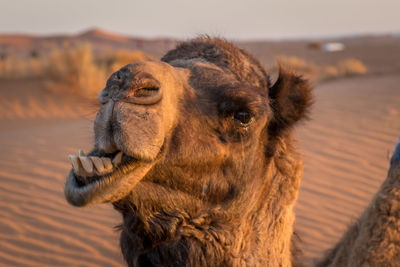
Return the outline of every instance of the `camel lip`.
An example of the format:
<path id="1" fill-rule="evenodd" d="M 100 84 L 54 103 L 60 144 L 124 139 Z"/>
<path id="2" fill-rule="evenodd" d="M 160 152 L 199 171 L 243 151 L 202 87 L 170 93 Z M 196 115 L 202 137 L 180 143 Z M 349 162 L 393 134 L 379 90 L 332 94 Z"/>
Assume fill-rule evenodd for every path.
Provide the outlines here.
<path id="1" fill-rule="evenodd" d="M 111 158 L 117 155 L 118 153 L 123 152 L 121 162 L 109 173 L 102 175 L 95 175 L 83 182 L 81 177 L 77 176 L 72 167 L 69 174 L 67 177 L 64 192 L 66 199 L 71 205 L 79 207 L 117 201 L 123 198 L 131 192 L 132 190 L 156 163 L 164 150 L 162 146 L 156 158 L 152 159 L 141 158 L 139 155 L 135 156 L 125 154 L 123 151 L 116 151 L 112 153 L 105 153 L 95 149 L 88 154 L 88 157 L 107 157 Z"/>
<path id="2" fill-rule="evenodd" d="M 83 183 L 79 176 L 76 175 L 73 169 L 71 169 L 66 182 L 64 190 L 65 197 L 70 204 L 76 206 L 84 206 L 116 201 L 122 198 L 130 192 L 133 188 L 145 175 L 154 163 L 150 162 L 139 161 L 135 159 L 132 159 L 124 164 L 122 164 L 111 173 L 101 176 L 93 176 L 91 182 Z"/>

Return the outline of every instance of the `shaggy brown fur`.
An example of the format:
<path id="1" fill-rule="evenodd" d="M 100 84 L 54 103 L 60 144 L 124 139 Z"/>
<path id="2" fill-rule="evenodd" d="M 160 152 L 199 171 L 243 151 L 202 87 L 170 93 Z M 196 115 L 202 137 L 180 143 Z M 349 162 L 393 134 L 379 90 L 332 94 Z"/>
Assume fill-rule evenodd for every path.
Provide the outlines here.
<path id="1" fill-rule="evenodd" d="M 294 217 L 293 208 L 300 185 L 302 162 L 295 150 L 290 134 L 292 127 L 306 116 L 312 101 L 311 89 L 307 82 L 300 77 L 281 67 L 277 83 L 271 85 L 268 76 L 258 61 L 244 51 L 223 40 L 205 37 L 183 43 L 163 57 L 161 62 L 145 62 L 128 65 L 110 77 L 106 87 L 100 94 L 99 99 L 102 105 L 95 122 L 95 149 L 88 155 L 113 158 L 119 151 L 123 152 L 122 164 L 110 174 L 84 177 L 81 170 L 70 172 L 65 191 L 69 203 L 79 206 L 110 201 L 123 217 L 120 247 L 129 266 L 291 266 L 294 262 L 293 251 L 297 251 L 292 242 Z"/>

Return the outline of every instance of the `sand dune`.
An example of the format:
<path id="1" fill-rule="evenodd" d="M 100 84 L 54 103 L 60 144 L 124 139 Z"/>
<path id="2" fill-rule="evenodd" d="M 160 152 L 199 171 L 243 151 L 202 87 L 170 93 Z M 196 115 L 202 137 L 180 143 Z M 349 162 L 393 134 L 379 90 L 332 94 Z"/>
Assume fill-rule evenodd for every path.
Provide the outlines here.
<path id="1" fill-rule="evenodd" d="M 74 92 L 69 92 L 70 89 L 66 86 L 61 87 L 60 85 L 52 86 L 49 83 L 39 79 L 6 80 L 0 82 L 0 111 L 0 120 L 31 119 L 35 119 L 39 118 L 43 119 L 66 118 L 79 118 L 83 117 L 88 118 L 93 117 L 97 108 L 94 103 L 72 94 Z"/>
<path id="2" fill-rule="evenodd" d="M 112 210 L 111 206 L 101 206 L 85 209 L 75 209 L 68 205 L 63 196 L 63 186 L 66 174 L 70 167 L 66 157 L 70 153 L 75 153 L 78 146 L 89 149 L 91 124 L 89 120 L 81 119 L 73 121 L 51 121 L 45 124 L 35 123 L 30 122 L 24 129 L 18 127 L 9 129 L 2 129 L 0 143 L 3 150 L 0 163 L 0 265 L 15 266 L 71 266 L 75 265 L 86 266 L 120 266 L 122 263 L 118 248 L 118 234 L 113 231 L 113 226 L 117 225 L 120 219 L 118 214 Z"/>
<path id="3" fill-rule="evenodd" d="M 305 256 L 310 257 L 319 257 L 323 251 L 331 247 L 340 237 L 349 224 L 354 221 L 368 204 L 384 179 L 389 165 L 389 158 L 395 142 L 400 132 L 400 76 L 371 76 L 337 81 L 319 86 L 315 90 L 317 100 L 313 111 L 312 120 L 300 128 L 297 133 L 301 149 L 304 155 L 305 163 L 302 185 L 296 209 L 297 218 L 296 229 L 303 241 Z"/>
<path id="4" fill-rule="evenodd" d="M 118 247 L 118 235 L 112 228 L 120 222 L 119 215 L 108 205 L 85 209 L 75 209 L 67 204 L 62 193 L 66 175 L 69 170 L 68 154 L 75 153 L 78 147 L 90 149 L 92 141 L 92 118 L 95 114 L 92 104 L 68 94 L 57 92 L 49 92 L 41 81 L 4 81 L 0 86 L 3 97 L 0 103 L 0 145 L 3 151 L 0 158 L 0 266 L 122 266 L 122 259 Z"/>
<path id="5" fill-rule="evenodd" d="M 68 154 L 76 152 L 78 148 L 90 149 L 93 137 L 92 128 L 93 110 L 85 104 L 79 109 L 75 99 L 50 93 L 48 98 L 42 96 L 43 90 L 39 84 L 15 81 L 0 85 L 3 96 L 0 103 L 0 146 L 2 150 L 0 157 L 0 266 L 124 266 L 118 243 L 119 234 L 112 229 L 121 221 L 120 215 L 112 209 L 111 204 L 80 209 L 69 206 L 63 196 L 64 180 L 70 167 L 67 158 Z M 304 177 L 296 209 L 297 216 L 296 229 L 303 241 L 302 247 L 306 258 L 320 257 L 324 249 L 331 247 L 340 237 L 347 225 L 356 218 L 366 206 L 385 177 L 388 166 L 388 156 L 400 131 L 400 76 L 371 76 L 330 82 L 316 88 L 316 103 L 311 121 L 301 126 L 297 131 L 300 147 L 305 159 Z"/>

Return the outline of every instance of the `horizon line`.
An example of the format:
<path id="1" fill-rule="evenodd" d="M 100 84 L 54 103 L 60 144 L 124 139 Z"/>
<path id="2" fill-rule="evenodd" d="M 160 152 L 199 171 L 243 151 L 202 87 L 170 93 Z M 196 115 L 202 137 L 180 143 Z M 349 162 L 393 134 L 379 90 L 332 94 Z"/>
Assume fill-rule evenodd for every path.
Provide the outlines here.
<path id="1" fill-rule="evenodd" d="M 225 39 L 236 42 L 244 42 L 242 41 L 251 42 L 276 41 L 289 41 L 312 40 L 336 39 L 347 38 L 355 38 L 371 36 L 377 37 L 386 36 L 400 36 L 400 28 L 399 30 L 387 31 L 381 31 L 371 32 L 363 31 L 351 33 L 316 34 L 304 35 L 303 34 L 287 36 L 255 37 L 226 37 L 219 34 L 208 34 L 208 35 Z M 207 34 L 207 33 L 192 34 L 192 37 L 175 37 L 166 35 L 150 36 L 146 36 L 142 34 L 134 35 L 136 34 L 128 34 L 99 27 L 89 27 L 84 30 L 80 30 L 73 32 L 64 32 L 40 33 L 19 31 L 7 32 L 0 32 L 0 36 L 27 36 L 35 38 L 42 38 L 58 36 L 77 36 L 94 31 L 98 31 L 106 34 L 115 35 L 119 37 L 136 38 L 147 40 L 169 39 L 181 41 Z"/>

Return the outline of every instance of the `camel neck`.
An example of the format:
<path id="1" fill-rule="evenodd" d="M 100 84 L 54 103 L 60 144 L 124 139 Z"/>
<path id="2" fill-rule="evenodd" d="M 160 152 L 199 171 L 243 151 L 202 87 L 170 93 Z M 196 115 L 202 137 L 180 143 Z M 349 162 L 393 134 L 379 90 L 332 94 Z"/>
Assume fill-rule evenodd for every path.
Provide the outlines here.
<path id="1" fill-rule="evenodd" d="M 231 265 L 268 266 L 291 266 L 291 242 L 294 219 L 293 208 L 300 182 L 302 164 L 297 159 L 287 158 L 281 161 L 271 163 L 261 184 L 254 184 L 259 190 L 255 193 L 244 193 L 242 198 L 227 205 L 218 205 L 207 203 L 193 197 L 186 193 L 169 189 L 163 186 L 147 182 L 140 182 L 128 197 L 114 205 L 123 215 L 124 221 L 122 227 L 121 239 L 122 251 L 126 258 L 146 257 L 151 253 L 155 253 L 165 246 L 182 242 L 201 247 L 201 251 L 205 251 L 214 255 L 209 259 L 204 259 L 206 265 L 224 264 Z M 284 167 L 291 164 L 291 168 Z"/>

